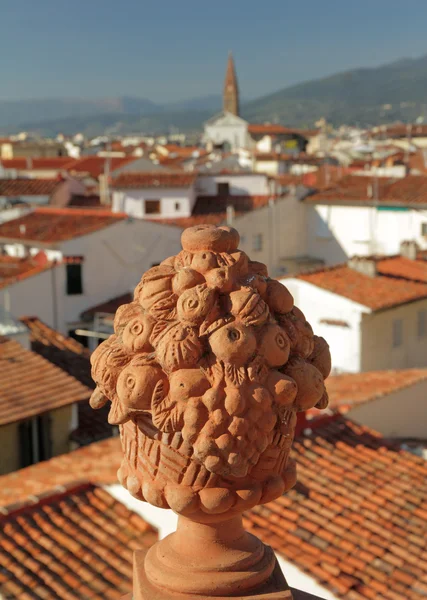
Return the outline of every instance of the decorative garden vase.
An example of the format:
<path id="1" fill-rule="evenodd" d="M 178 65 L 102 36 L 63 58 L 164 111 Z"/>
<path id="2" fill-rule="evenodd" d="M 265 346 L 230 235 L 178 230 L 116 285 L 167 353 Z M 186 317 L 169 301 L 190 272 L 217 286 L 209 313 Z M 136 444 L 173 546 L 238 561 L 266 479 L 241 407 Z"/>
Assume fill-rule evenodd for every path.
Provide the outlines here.
<path id="1" fill-rule="evenodd" d="M 110 401 L 109 423 L 119 425 L 124 456 L 117 478 L 134 497 L 161 508 L 169 508 L 179 515 L 177 531 L 154 545 L 145 556 L 135 552 L 134 600 L 230 598 L 292 598 L 272 550 L 242 528 L 242 512 L 273 500 L 291 488 L 296 482 L 295 463 L 289 457 L 298 411 L 328 406 L 324 381 L 331 369 L 329 349 L 323 338 L 316 337 L 301 311 L 294 306 L 292 295 L 282 283 L 269 278 L 265 265 L 251 260 L 238 248 L 239 236 L 234 228 L 202 225 L 186 229 L 182 235 L 182 251 L 147 271 L 135 289 L 134 301 L 119 308 L 114 318 L 114 334 L 97 348 L 92 356 L 92 374 L 97 385 L 90 402 L 95 409 Z"/>

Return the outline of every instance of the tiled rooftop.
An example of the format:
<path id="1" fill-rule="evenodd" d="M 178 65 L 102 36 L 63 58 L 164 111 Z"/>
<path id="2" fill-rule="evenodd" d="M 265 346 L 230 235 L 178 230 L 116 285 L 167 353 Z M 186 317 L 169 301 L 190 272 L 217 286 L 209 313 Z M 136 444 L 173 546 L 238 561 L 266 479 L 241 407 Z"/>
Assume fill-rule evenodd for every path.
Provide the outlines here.
<path id="1" fill-rule="evenodd" d="M 337 596 L 346 600 L 425 600 L 427 589 L 427 463 L 422 459 L 389 446 L 377 434 L 338 415 L 334 421 L 299 436 L 295 441 L 293 454 L 298 466 L 298 482 L 295 488 L 274 502 L 257 508 L 246 514 L 245 525 L 291 562 L 328 588 Z"/>
<path id="2" fill-rule="evenodd" d="M 61 182 L 59 179 L 35 179 L 17 178 L 15 179 L 0 179 L 0 196 L 9 197 L 32 196 L 50 196 Z"/>
<path id="3" fill-rule="evenodd" d="M 65 170 L 67 165 L 74 163 L 76 160 L 68 156 L 66 157 L 34 158 L 28 158 L 24 157 L 8 159 L 1 159 L 0 162 L 5 169 L 28 170 Z"/>
<path id="4" fill-rule="evenodd" d="M 99 209 L 67 208 L 39 207 L 21 217 L 0 224 L 0 238 L 27 241 L 35 241 L 49 243 L 65 241 L 91 233 L 117 223 L 127 217 L 126 215 Z"/>
<path id="5" fill-rule="evenodd" d="M 328 188 L 323 189 L 306 198 L 306 202 L 313 203 L 344 203 L 348 204 L 361 203 L 370 204 L 374 203 L 386 205 L 423 206 L 427 205 L 427 175 L 409 175 L 403 178 L 393 179 L 382 177 L 347 175 Z"/>
<path id="6" fill-rule="evenodd" d="M 371 277 L 363 274 L 345 265 L 336 266 L 323 268 L 312 272 L 299 274 L 295 277 L 361 304 L 373 310 L 378 310 L 388 308 L 427 297 L 427 285 L 425 284 L 382 276 Z"/>
<path id="7" fill-rule="evenodd" d="M 41 356 L 89 388 L 94 388 L 95 386 L 90 374 L 90 351 L 74 339 L 61 334 L 41 321 L 38 317 L 23 316 L 19 320 L 29 329 L 31 346 L 32 351 Z"/>
<path id="8" fill-rule="evenodd" d="M 297 130 L 285 127 L 279 124 L 271 124 L 268 123 L 264 124 L 248 124 L 248 133 L 252 135 L 272 135 L 295 134 L 299 134 L 299 131 Z"/>
<path id="9" fill-rule="evenodd" d="M 328 383 L 329 407 L 338 409 L 342 412 L 346 412 L 354 406 L 366 403 L 389 394 L 409 387 L 417 383 L 427 379 L 427 368 L 425 369 L 410 369 L 378 371 L 359 373 L 348 373 L 328 377 Z"/>
<path id="10" fill-rule="evenodd" d="M 87 156 L 75 160 L 69 163 L 66 168 L 70 173 L 83 174 L 87 174 L 96 179 L 105 172 L 106 166 L 109 167 L 109 172 L 112 173 L 116 170 L 131 163 L 137 159 L 137 157 L 113 157 L 111 158 L 95 156 Z"/>
<path id="11" fill-rule="evenodd" d="M 36 317 L 22 317 L 21 321 L 30 329 L 30 339 L 32 351 L 38 354 L 63 371 L 79 381 L 88 388 L 94 389 L 95 384 L 91 376 L 90 352 L 78 342 L 72 338 L 66 337 L 48 326 Z M 113 428 L 107 421 L 109 409 L 108 404 L 95 412 L 86 400 L 78 403 L 78 428 L 71 433 L 70 439 L 80 445 L 84 445 L 113 436 Z"/>
<path id="12" fill-rule="evenodd" d="M 6 287 L 29 277 L 39 274 L 46 270 L 56 267 L 58 263 L 48 261 L 45 255 L 43 260 L 42 255 L 44 253 L 40 253 L 40 257 L 22 258 L 14 257 L 7 255 L 0 255 L 0 289 Z"/>
<path id="13" fill-rule="evenodd" d="M 128 172 L 120 173 L 113 181 L 113 187 L 117 189 L 159 188 L 186 188 L 191 186 L 194 182 L 197 174 L 193 173 L 158 171 L 150 173 L 144 172 Z"/>
<path id="14" fill-rule="evenodd" d="M 246 513 L 245 525 L 291 562 L 324 585 L 339 597 L 352 600 L 424 600 L 426 591 L 427 559 L 425 544 L 427 533 L 427 463 L 420 458 L 387 444 L 382 437 L 365 427 L 357 425 L 339 414 L 331 419 L 320 421 L 298 435 L 294 444 L 293 456 L 298 462 L 298 482 L 295 488 L 276 501 Z M 116 483 L 116 472 L 122 457 L 119 438 L 112 438 L 10 474 L 0 477 L 0 506 L 28 499 L 28 495 L 39 495 L 48 492 L 54 487 L 78 479 L 100 484 Z"/>
<path id="15" fill-rule="evenodd" d="M 46 599 L 71 600 L 119 598 L 132 589 L 132 566 L 133 550 L 141 548 L 148 548 L 157 540 L 157 534 L 141 517 L 131 511 L 100 487 L 86 484 L 72 486 L 68 489 L 53 490 L 37 502 L 31 501 L 24 505 L 10 507 L 10 511 L 0 515 L 0 596 L 6 600 L 18 599 Z"/>
<path id="16" fill-rule="evenodd" d="M 30 496 L 39 496 L 48 492 L 58 486 L 63 486 L 75 481 L 87 481 L 95 484 L 106 485 L 117 483 L 117 470 L 120 465 L 122 457 L 122 452 L 119 437 L 113 437 L 89 445 L 71 452 L 57 456 L 47 461 L 40 462 L 25 468 L 0 477 L 0 507 L 19 502 L 26 502 Z"/>
<path id="17" fill-rule="evenodd" d="M 18 342 L 0 336 L 0 425 L 18 421 L 38 415 L 50 410 L 89 398 L 91 390 L 34 352 L 26 350 Z"/>
<path id="18" fill-rule="evenodd" d="M 390 257 L 384 257 L 376 261 L 377 271 L 379 274 L 418 282 L 427 283 L 427 260 L 411 260 L 402 256 L 394 256 Z"/>

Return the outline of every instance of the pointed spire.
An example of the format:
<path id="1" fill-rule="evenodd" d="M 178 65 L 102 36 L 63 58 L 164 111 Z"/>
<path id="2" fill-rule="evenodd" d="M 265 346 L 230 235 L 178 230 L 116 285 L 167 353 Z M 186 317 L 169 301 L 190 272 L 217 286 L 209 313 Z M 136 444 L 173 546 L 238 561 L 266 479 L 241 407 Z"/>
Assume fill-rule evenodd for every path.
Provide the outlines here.
<path id="1" fill-rule="evenodd" d="M 226 74 L 224 83 L 223 102 L 223 110 L 231 113 L 239 117 L 239 92 L 236 73 L 232 53 L 233 52 L 229 51 L 227 65 Z"/>

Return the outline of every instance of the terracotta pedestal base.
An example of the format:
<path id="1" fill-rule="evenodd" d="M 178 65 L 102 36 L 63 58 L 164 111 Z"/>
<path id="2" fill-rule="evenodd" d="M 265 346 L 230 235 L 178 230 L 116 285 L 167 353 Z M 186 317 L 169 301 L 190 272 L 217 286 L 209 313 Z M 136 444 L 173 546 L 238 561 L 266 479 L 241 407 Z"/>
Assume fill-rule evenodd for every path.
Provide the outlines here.
<path id="1" fill-rule="evenodd" d="M 177 531 L 155 545 L 148 552 L 136 551 L 134 558 L 133 600 L 199 600 L 235 598 L 259 600 L 292 600 L 292 595 L 271 548 L 263 544 L 260 540 L 243 529 L 241 515 L 225 521 L 213 523 L 198 523 L 182 517 L 179 518 Z"/>

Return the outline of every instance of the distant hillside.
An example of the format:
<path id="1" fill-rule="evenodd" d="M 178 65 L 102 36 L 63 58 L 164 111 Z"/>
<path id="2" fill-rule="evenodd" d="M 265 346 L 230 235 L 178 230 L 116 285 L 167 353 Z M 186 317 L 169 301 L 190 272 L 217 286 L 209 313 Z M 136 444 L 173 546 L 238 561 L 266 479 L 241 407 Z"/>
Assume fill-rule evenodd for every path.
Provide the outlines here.
<path id="1" fill-rule="evenodd" d="M 427 56 L 415 59 L 403 59 L 390 64 L 374 68 L 361 68 L 289 87 L 246 104 L 244 108 L 244 116 L 252 121 L 276 120 L 280 122 L 302 126 L 312 126 L 315 120 L 324 117 L 335 125 L 344 124 L 353 124 L 368 125 L 396 120 L 411 121 L 422 115 L 427 116 Z"/>
<path id="2" fill-rule="evenodd" d="M 405 122 L 413 121 L 420 116 L 425 116 L 427 122 L 427 56 L 415 59 L 404 59 L 381 67 L 356 69 L 289 87 L 247 103 L 243 103 L 241 116 L 253 122 L 273 121 L 300 127 L 312 127 L 315 121 L 323 117 L 335 125 L 343 124 L 370 125 L 399 120 Z M 19 130 L 30 130 L 49 135 L 61 132 L 68 134 L 80 131 L 90 136 L 105 132 L 116 133 L 144 132 L 149 133 L 166 133 L 172 130 L 191 131 L 200 130 L 204 121 L 221 108 L 221 98 L 218 94 L 160 105 L 144 99 L 126 97 L 94 100 L 70 99 L 5 102 L 0 102 L 0 132 L 13 132 Z"/>

